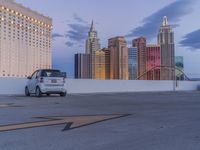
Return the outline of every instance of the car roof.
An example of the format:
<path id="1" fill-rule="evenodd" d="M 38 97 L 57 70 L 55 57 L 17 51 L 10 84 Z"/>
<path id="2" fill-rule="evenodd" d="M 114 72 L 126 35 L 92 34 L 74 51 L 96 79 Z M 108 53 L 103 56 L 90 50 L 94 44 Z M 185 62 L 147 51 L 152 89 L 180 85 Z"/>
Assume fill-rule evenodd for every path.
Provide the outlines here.
<path id="1" fill-rule="evenodd" d="M 41 69 L 37 71 L 59 71 L 60 73 L 60 70 L 54 69 Z"/>

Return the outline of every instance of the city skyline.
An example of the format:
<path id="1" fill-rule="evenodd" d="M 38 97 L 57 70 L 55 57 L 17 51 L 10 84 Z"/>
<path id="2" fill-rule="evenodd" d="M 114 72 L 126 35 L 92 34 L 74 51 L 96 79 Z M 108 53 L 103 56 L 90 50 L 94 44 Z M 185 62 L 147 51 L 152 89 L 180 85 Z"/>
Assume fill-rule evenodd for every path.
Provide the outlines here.
<path id="1" fill-rule="evenodd" d="M 92 21 L 91 25 L 86 42 L 85 47 L 86 49 L 85 54 L 80 54 L 82 53 L 75 54 L 75 79 L 89 79 L 104 80 L 106 79 L 115 80 L 175 80 L 175 55 L 174 38 L 174 34 L 173 30 L 169 24 L 167 16 L 164 16 L 162 22 L 160 29 L 157 35 L 157 45 L 147 45 L 146 38 L 142 37 L 137 38 L 132 40 L 132 47 L 128 48 L 126 40 L 123 36 L 119 36 L 108 39 L 108 48 L 101 49 L 98 37 L 98 32 L 94 26 L 94 22 Z M 183 70 L 184 68 L 180 69 Z"/>
<path id="2" fill-rule="evenodd" d="M 130 42 L 134 37 L 132 33 L 137 37 L 140 35 L 138 35 L 143 29 L 143 36 L 147 36 L 147 43 L 156 43 L 156 36 L 152 38 L 148 33 L 150 31 L 150 35 L 157 34 L 158 28 L 155 33 L 151 31 L 155 28 L 151 26 L 153 21 L 158 26 L 160 26 L 160 19 L 162 19 L 160 15 L 164 16 L 168 16 L 170 24 L 173 25 L 176 36 L 176 56 L 184 56 L 185 64 L 185 72 L 194 74 L 195 73 L 200 74 L 200 71 L 198 71 L 197 66 L 193 65 L 199 62 L 198 58 L 200 55 L 199 51 L 195 51 L 195 49 L 198 49 L 198 39 L 193 41 L 197 43 L 191 43 L 189 39 L 198 33 L 200 22 L 195 20 L 195 24 L 190 22 L 194 21 L 191 16 L 196 16 L 199 11 L 197 8 L 199 2 L 197 2 L 186 0 L 179 0 L 175 1 L 173 0 L 167 1 L 162 0 L 158 2 L 152 2 L 147 10 L 147 6 L 144 6 L 145 11 L 140 14 L 133 13 L 139 10 L 134 6 L 132 1 L 127 1 L 123 6 L 125 11 L 121 14 L 126 14 L 125 18 L 121 17 L 118 12 L 121 2 L 116 2 L 116 9 L 107 10 L 111 4 L 110 2 L 101 1 L 101 4 L 96 1 L 99 5 L 97 10 L 95 6 L 95 2 L 90 3 L 91 10 L 84 11 L 90 6 L 86 6 L 86 4 L 89 4 L 89 1 L 84 1 L 85 3 L 77 0 L 74 3 L 70 0 L 66 2 L 61 0 L 62 5 L 71 8 L 65 11 L 62 6 L 59 10 L 66 13 L 66 17 L 60 17 L 56 11 L 50 9 L 46 10 L 42 5 L 38 6 L 37 1 L 29 0 L 30 1 L 18 0 L 16 1 L 24 4 L 23 5 L 31 7 L 33 9 L 48 15 L 52 17 L 54 21 L 54 31 L 53 38 L 54 36 L 53 47 L 53 66 L 63 70 L 67 72 L 71 78 L 73 75 L 73 62 L 74 54 L 78 52 L 85 52 L 84 43 L 81 39 L 86 39 L 85 34 L 83 31 L 88 32 L 88 28 L 92 20 L 94 20 L 96 27 L 98 31 L 100 40 L 103 47 L 107 47 L 107 39 L 114 36 L 121 35 L 127 35 L 127 37 L 133 36 L 130 38 L 126 38 L 130 46 Z M 193 47 L 194 50 L 192 51 L 187 48 L 180 46 L 180 42 L 184 45 Z M 104 13 L 107 13 L 109 15 L 98 14 L 100 10 L 104 5 Z M 146 2 L 143 0 L 141 2 L 137 2 L 138 7 L 142 7 L 142 2 Z M 53 7 L 54 2 L 47 4 L 49 8 Z M 133 6 L 134 10 L 132 14 L 132 12 L 129 5 Z M 74 9 L 75 7 L 80 7 L 80 10 Z M 55 8 L 61 5 L 60 4 L 56 4 Z M 78 2 L 80 5 L 78 6 L 74 4 Z M 186 36 L 186 39 L 184 40 L 183 36 Z M 44 4 L 46 2 L 39 2 Z M 192 32 L 196 30 L 198 32 Z M 78 41 L 77 38 L 81 38 Z M 64 35 L 68 38 L 63 37 Z M 168 11 L 171 10 L 171 13 Z M 159 23 L 156 21 L 159 20 Z M 72 43 L 75 41 L 76 43 Z M 73 47 L 69 47 L 73 45 Z M 68 46 L 64 45 L 67 44 Z"/>

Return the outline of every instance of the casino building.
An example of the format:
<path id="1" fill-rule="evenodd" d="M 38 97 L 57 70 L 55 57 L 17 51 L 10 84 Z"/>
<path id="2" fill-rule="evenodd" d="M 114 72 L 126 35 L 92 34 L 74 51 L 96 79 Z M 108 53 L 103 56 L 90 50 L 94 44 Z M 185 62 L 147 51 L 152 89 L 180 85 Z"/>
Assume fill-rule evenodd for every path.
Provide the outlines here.
<path id="1" fill-rule="evenodd" d="M 52 19 L 36 12 L 17 3 L 13 0 L 0 0 L 0 77 L 25 77 L 31 74 L 35 70 L 43 68 L 48 69 L 52 68 L 52 53 L 51 49 L 52 41 L 51 35 L 52 31 Z"/>

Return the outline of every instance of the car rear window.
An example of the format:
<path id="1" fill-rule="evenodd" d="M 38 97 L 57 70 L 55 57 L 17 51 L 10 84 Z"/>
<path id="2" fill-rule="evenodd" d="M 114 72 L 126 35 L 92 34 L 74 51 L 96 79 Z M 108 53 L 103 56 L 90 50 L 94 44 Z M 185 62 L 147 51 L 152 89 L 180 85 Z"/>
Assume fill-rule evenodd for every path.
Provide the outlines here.
<path id="1" fill-rule="evenodd" d="M 60 71 L 56 70 L 45 70 L 44 72 L 43 70 L 41 76 L 44 77 L 63 77 L 62 73 Z"/>

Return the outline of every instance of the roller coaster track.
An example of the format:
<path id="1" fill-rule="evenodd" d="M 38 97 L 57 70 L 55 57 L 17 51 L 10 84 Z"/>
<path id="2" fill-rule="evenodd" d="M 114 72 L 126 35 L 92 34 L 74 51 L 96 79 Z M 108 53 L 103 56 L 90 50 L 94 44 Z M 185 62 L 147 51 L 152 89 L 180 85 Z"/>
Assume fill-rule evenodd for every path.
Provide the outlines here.
<path id="1" fill-rule="evenodd" d="M 173 71 L 177 70 L 182 73 L 185 77 L 185 80 L 189 81 L 193 81 L 195 80 L 191 80 L 183 71 L 176 67 L 168 66 L 156 66 L 151 69 L 145 72 L 136 79 L 137 80 L 138 80 L 146 75 L 148 75 L 146 74 L 157 69 L 166 68 L 171 69 Z"/>

